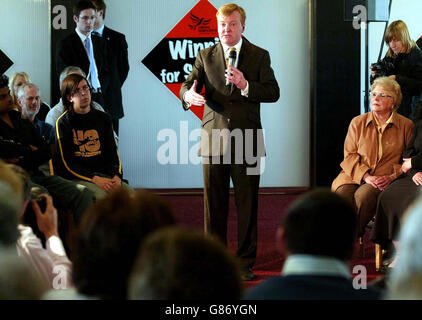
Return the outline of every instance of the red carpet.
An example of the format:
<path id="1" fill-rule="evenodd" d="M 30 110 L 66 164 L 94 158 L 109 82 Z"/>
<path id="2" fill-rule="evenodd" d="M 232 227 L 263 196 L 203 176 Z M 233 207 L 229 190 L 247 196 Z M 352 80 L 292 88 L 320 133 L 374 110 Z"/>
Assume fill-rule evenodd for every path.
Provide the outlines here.
<path id="1" fill-rule="evenodd" d="M 248 287 L 253 286 L 270 276 L 275 276 L 279 275 L 284 262 L 284 258 L 280 253 L 276 251 L 275 242 L 275 236 L 276 230 L 282 219 L 284 213 L 287 208 L 305 189 L 303 188 L 260 188 L 258 219 L 258 254 L 256 263 L 254 267 L 254 272 L 257 277 L 254 281 L 244 283 Z M 202 190 L 194 190 L 183 191 L 173 190 L 153 190 L 167 200 L 172 206 L 176 218 L 179 223 L 189 227 L 203 229 L 203 199 Z M 368 240 L 369 232 L 366 233 L 365 240 L 365 257 L 360 257 L 357 243 L 356 257 L 353 259 L 351 271 L 355 265 L 362 265 L 366 267 L 368 283 L 382 275 L 375 271 L 374 256 L 374 245 Z M 237 244 L 237 234 L 236 225 L 237 223 L 235 201 L 233 196 L 231 196 L 229 209 L 228 244 L 230 250 L 235 252 Z"/>

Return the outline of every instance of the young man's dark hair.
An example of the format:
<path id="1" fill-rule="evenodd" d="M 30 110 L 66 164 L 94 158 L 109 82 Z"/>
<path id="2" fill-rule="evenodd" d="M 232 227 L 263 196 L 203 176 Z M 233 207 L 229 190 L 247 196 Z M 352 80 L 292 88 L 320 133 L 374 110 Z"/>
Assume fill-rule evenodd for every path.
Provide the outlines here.
<path id="1" fill-rule="evenodd" d="M 81 11 L 88 9 L 92 9 L 96 10 L 96 8 L 94 4 L 91 1 L 87 0 L 81 0 L 77 2 L 76 2 L 74 6 L 73 7 L 73 13 L 74 15 L 79 17 Z"/>
<path id="2" fill-rule="evenodd" d="M 79 293 L 89 296 L 105 299 L 126 299 L 127 291 L 127 281 L 138 251 L 139 245 L 149 233 L 164 226 L 175 224 L 171 209 L 168 204 L 155 195 L 145 190 L 137 190 L 134 194 L 124 188 L 120 187 L 108 193 L 106 197 L 99 200 L 88 209 L 75 236 L 72 253 L 74 283 Z"/>
<path id="3" fill-rule="evenodd" d="M 328 190 L 319 189 L 310 192 L 297 200 L 286 212 L 284 223 L 284 229 L 287 248 L 290 254 L 307 254 L 333 257 L 344 261 L 350 259 L 353 253 L 356 237 L 356 227 L 357 219 L 355 211 L 349 202 L 338 195 L 330 192 Z"/>
<path id="4" fill-rule="evenodd" d="M 91 0 L 91 1 L 94 5 L 95 6 L 97 11 L 99 10 L 103 10 L 103 19 L 105 19 L 106 15 L 106 9 L 107 7 L 104 1 L 102 0 Z"/>
<path id="5" fill-rule="evenodd" d="M 5 74 L 1 75 L 0 80 L 0 88 L 8 87 L 9 78 L 5 75 L 3 75 Z"/>

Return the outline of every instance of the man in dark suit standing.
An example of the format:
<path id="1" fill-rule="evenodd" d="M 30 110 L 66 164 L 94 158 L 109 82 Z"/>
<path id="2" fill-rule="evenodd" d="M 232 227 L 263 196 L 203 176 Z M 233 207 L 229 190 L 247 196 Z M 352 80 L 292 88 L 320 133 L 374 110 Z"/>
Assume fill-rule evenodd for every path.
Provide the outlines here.
<path id="1" fill-rule="evenodd" d="M 232 178 L 238 215 L 238 245 L 237 254 L 240 259 L 243 280 L 252 280 L 254 276 L 252 270 L 257 254 L 257 225 L 258 195 L 260 172 L 260 159 L 265 153 L 260 115 L 260 102 L 276 102 L 279 97 L 279 88 L 272 69 L 268 52 L 252 44 L 241 36 L 245 28 L 245 10 L 235 4 L 225 4 L 217 11 L 217 20 L 220 43 L 199 52 L 191 73 L 182 86 L 180 93 L 185 111 L 192 105 L 204 105 L 200 149 L 200 154 L 203 158 L 204 190 L 204 216 L 205 232 L 215 234 L 227 243 L 227 223 L 228 217 L 230 177 Z M 227 68 L 225 62 L 231 50 L 236 50 L 236 58 L 232 58 L 232 65 Z M 205 98 L 198 93 L 205 87 Z"/>
<path id="2" fill-rule="evenodd" d="M 380 298 L 380 292 L 376 287 L 366 286 L 366 272 L 361 271 L 352 279 L 348 262 L 352 258 L 357 238 L 357 216 L 351 204 L 337 194 L 322 189 L 312 191 L 299 198 L 288 209 L 284 216 L 284 223 L 277 229 L 277 246 L 280 252 L 288 255 L 283 267 L 282 276 L 272 277 L 246 292 L 245 298 L 252 300 L 345 300 L 376 299 Z"/>
<path id="3" fill-rule="evenodd" d="M 105 41 L 108 57 L 109 85 L 107 89 L 104 93 L 105 97 L 105 109 L 112 118 L 114 130 L 118 135 L 119 123 L 119 119 L 124 116 L 124 112 L 122 102 L 122 94 L 121 89 L 128 75 L 129 70 L 128 53 L 128 46 L 125 37 L 125 35 L 109 28 L 103 24 L 106 16 L 106 5 L 103 0 L 90 0 L 96 6 L 96 16 L 93 34 L 102 37 Z"/>
<path id="4" fill-rule="evenodd" d="M 94 25 L 96 13 L 96 7 L 88 0 L 80 0 L 73 7 L 74 20 L 76 24 L 75 32 L 65 37 L 58 42 L 56 53 L 56 70 L 59 76 L 64 69 L 69 66 L 78 66 L 86 73 L 92 89 L 92 99 L 104 107 L 104 99 L 103 92 L 107 91 L 108 81 L 107 53 L 104 41 L 98 36 L 91 35 Z"/>

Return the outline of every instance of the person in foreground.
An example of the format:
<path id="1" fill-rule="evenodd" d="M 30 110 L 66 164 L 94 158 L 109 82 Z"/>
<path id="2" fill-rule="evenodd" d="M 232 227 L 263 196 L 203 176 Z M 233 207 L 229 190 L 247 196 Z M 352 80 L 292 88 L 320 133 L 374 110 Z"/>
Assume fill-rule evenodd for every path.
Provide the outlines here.
<path id="1" fill-rule="evenodd" d="M 387 288 L 386 299 L 403 300 L 422 300 L 422 216 L 422 199 L 420 195 L 406 212 L 403 218 L 403 225 L 398 238 L 400 246 L 400 254 L 394 267 L 389 274 L 387 282 Z"/>
<path id="2" fill-rule="evenodd" d="M 139 189 L 132 193 L 128 188 L 119 187 L 114 189 L 103 198 L 94 203 L 87 211 L 79 227 L 74 234 L 72 253 L 74 289 L 66 290 L 57 290 L 49 292 L 44 299 L 74 300 L 91 299 L 113 299 L 122 300 L 127 299 L 127 288 L 129 275 L 137 255 L 138 249 L 148 234 L 160 228 L 175 224 L 173 214 L 169 204 L 156 195 L 146 190 Z"/>
<path id="3" fill-rule="evenodd" d="M 418 196 L 421 190 L 422 180 L 422 105 L 421 102 L 415 116 L 415 125 L 412 138 L 403 154 L 402 175 L 389 185 L 387 189 L 380 194 L 376 211 L 374 227 L 371 233 L 371 240 L 380 245 L 386 251 L 383 256 L 383 263 L 384 267 L 393 268 L 397 260 L 398 247 L 398 243 L 397 239 L 403 217 L 407 209 Z"/>
<path id="4" fill-rule="evenodd" d="M 318 299 L 329 300 L 342 300 L 379 299 L 380 291 L 376 288 L 355 283 L 350 274 L 348 263 L 353 255 L 356 238 L 356 227 L 357 219 L 354 209 L 347 200 L 336 194 L 323 189 L 318 189 L 309 192 L 298 199 L 289 207 L 284 217 L 284 223 L 277 229 L 277 246 L 281 252 L 286 252 L 287 256 L 281 276 L 268 279 L 245 293 L 245 298 L 252 300 L 297 300 L 314 300 Z"/>
<path id="5" fill-rule="evenodd" d="M 240 299 L 243 287 L 236 259 L 221 242 L 218 238 L 200 233 L 196 231 L 177 226 L 163 228 L 153 233 L 142 244 L 129 281 L 129 298 L 136 300 L 202 300 L 217 299 L 221 300 L 232 299 Z"/>
<path id="6" fill-rule="evenodd" d="M 260 115 L 260 104 L 264 102 L 276 102 L 279 98 L 279 87 L 272 68 L 269 52 L 254 45 L 241 36 L 245 29 L 245 10 L 236 4 L 226 4 L 219 8 L 217 15 L 217 21 L 220 43 L 199 52 L 191 73 L 182 86 L 180 92 L 183 106 L 186 111 L 193 105 L 204 106 L 199 154 L 203 161 L 204 191 L 204 218 L 205 232 L 219 236 L 223 242 L 227 243 L 227 229 L 229 205 L 230 177 L 233 182 L 238 221 L 238 244 L 237 255 L 241 262 L 243 280 L 247 281 L 255 278 L 252 270 L 257 254 L 257 236 L 258 194 L 261 169 L 261 160 L 265 155 L 263 133 Z M 225 59 L 234 61 L 232 65 L 225 65 Z M 205 98 L 199 94 L 205 87 Z"/>
<path id="7" fill-rule="evenodd" d="M 401 102 L 402 98 L 400 86 L 396 81 L 386 77 L 380 77 L 375 80 L 371 87 L 371 111 L 353 118 L 350 124 L 344 144 L 344 159 L 340 165 L 342 170 L 332 184 L 332 191 L 337 193 L 349 200 L 354 206 L 359 219 L 358 230 L 358 237 L 362 237 L 365 232 L 365 227 L 375 215 L 378 195 L 389 186 L 392 181 L 403 173 L 400 163 L 403 151 L 410 141 L 412 136 L 413 122 L 396 112 Z"/>

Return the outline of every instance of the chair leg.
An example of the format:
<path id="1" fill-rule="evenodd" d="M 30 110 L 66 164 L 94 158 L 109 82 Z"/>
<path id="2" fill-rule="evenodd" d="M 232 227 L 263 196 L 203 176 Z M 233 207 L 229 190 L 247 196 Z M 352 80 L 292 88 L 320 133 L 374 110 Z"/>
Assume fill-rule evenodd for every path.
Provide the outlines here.
<path id="1" fill-rule="evenodd" d="M 379 244 L 375 244 L 375 263 L 376 271 L 380 271 L 381 270 L 382 262 L 382 249 L 380 245 Z"/>

